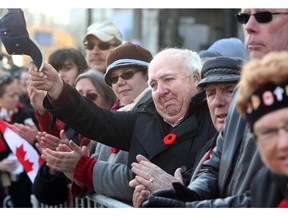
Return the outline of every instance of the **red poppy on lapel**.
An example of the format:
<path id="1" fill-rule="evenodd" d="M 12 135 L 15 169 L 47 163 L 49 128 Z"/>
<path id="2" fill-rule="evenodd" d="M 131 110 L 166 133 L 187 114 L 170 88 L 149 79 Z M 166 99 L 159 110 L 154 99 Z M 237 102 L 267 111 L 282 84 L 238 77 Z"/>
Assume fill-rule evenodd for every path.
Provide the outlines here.
<path id="1" fill-rule="evenodd" d="M 169 145 L 173 144 L 176 139 L 176 135 L 172 133 L 168 134 L 166 137 L 165 135 L 163 142 L 164 140 L 165 145 Z"/>
<path id="2" fill-rule="evenodd" d="M 111 148 L 111 153 L 115 153 L 114 154 L 118 152 L 119 150 L 119 149 L 112 147 Z"/>

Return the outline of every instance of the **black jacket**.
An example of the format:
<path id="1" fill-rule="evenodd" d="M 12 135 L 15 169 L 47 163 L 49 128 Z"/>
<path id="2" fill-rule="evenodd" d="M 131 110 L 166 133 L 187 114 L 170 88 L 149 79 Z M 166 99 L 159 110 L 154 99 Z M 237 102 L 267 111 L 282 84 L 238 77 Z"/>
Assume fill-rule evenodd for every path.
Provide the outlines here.
<path id="1" fill-rule="evenodd" d="M 71 127 L 88 138 L 103 143 L 107 143 L 111 146 L 122 150 L 129 151 L 129 157 L 128 164 L 130 168 L 132 162 L 136 161 L 136 155 L 141 154 L 170 174 L 173 174 L 177 167 L 186 166 L 189 170 L 194 165 L 195 157 L 203 145 L 213 136 L 216 131 L 212 123 L 208 109 L 205 94 L 203 91 L 192 98 L 189 110 L 183 120 L 181 124 L 174 128 L 172 132 L 177 136 L 175 143 L 171 145 L 164 145 L 163 138 L 169 133 L 170 127 L 156 111 L 153 101 L 140 107 L 137 112 L 133 111 L 129 112 L 112 112 L 99 108 L 93 103 L 81 96 L 73 87 L 66 85 L 69 97 L 68 101 L 63 107 L 53 108 L 47 96 L 44 100 L 44 107 L 51 113 Z"/>
<path id="2" fill-rule="evenodd" d="M 265 207 L 277 207 L 282 200 L 285 199 L 288 201 L 288 177 L 284 176 L 281 176 L 271 172 L 265 167 L 263 167 L 257 174 L 253 180 L 251 184 L 251 207 L 258 207 L 256 208 Z"/>

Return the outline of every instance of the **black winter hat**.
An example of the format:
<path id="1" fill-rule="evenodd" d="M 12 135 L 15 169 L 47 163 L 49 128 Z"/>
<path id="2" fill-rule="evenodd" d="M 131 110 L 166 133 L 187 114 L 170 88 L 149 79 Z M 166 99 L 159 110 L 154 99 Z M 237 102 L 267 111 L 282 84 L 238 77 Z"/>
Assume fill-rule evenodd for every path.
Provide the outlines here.
<path id="1" fill-rule="evenodd" d="M 198 87 L 205 87 L 207 84 L 212 83 L 233 82 L 238 82 L 240 78 L 240 72 L 241 68 L 245 61 L 244 59 L 235 57 L 230 57 L 218 56 L 220 57 L 215 57 L 207 60 L 204 64 L 201 71 L 201 79 L 199 83 L 198 82 Z"/>

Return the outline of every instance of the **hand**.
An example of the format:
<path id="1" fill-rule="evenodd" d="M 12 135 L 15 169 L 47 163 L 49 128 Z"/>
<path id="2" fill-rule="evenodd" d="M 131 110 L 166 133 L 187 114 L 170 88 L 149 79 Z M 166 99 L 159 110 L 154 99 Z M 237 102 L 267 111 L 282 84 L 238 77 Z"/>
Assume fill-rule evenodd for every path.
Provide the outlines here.
<path id="1" fill-rule="evenodd" d="M 74 178 L 74 172 L 64 172 L 65 176 L 68 178 L 80 187 L 83 187 L 83 184 L 75 179 Z M 70 150 L 70 148 L 69 147 L 65 145 L 60 145 L 62 146 L 58 148 L 61 148 L 61 151 L 64 151 L 69 152 Z M 81 150 L 83 154 L 83 155 L 87 155 L 87 147 L 85 146 L 83 146 Z"/>
<path id="2" fill-rule="evenodd" d="M 17 166 L 17 163 L 13 160 L 9 160 L 5 158 L 4 159 L 0 161 L 0 170 L 4 172 L 11 172 L 15 170 Z"/>
<path id="3" fill-rule="evenodd" d="M 133 206 L 137 208 L 140 207 L 141 207 L 142 202 L 147 199 L 148 199 L 149 194 L 150 196 L 150 191 L 145 188 L 146 187 L 140 184 L 135 187 L 135 189 L 133 193 L 133 197 L 132 202 L 133 200 Z"/>
<path id="4" fill-rule="evenodd" d="M 60 133 L 60 139 L 57 137 L 52 135 L 45 132 L 38 132 L 36 136 L 38 143 L 36 143 L 36 146 L 41 153 L 44 149 L 48 148 L 52 150 L 56 151 L 56 149 L 60 144 L 64 144 L 69 145 L 69 141 L 65 134 L 64 130 L 61 130 Z"/>
<path id="5" fill-rule="evenodd" d="M 149 196 L 148 200 L 147 200 L 143 202 L 141 207 L 180 207 L 185 207 L 185 203 L 174 198 L 173 197 L 175 196 L 175 192 L 173 189 L 170 189 L 166 190 L 161 190 L 157 191 Z"/>
<path id="6" fill-rule="evenodd" d="M 174 182 L 173 185 L 173 189 L 163 190 L 159 190 L 149 196 L 148 200 L 143 202 L 142 207 L 185 207 L 185 202 L 194 201 L 196 200 L 196 197 L 192 190 L 185 186 L 179 182 Z"/>
<path id="7" fill-rule="evenodd" d="M 136 159 L 138 163 L 135 163 L 135 162 L 131 164 L 131 171 L 136 174 L 135 179 L 134 179 L 129 182 L 129 186 L 134 188 L 138 185 L 141 184 L 145 186 L 151 193 L 159 189 L 165 189 L 172 188 L 172 182 L 179 181 L 178 179 L 171 175 L 167 173 L 155 164 L 151 163 L 148 159 L 141 155 L 136 155 Z"/>
<path id="8" fill-rule="evenodd" d="M 43 106 L 43 101 L 47 93 L 45 92 L 47 91 L 38 90 L 32 86 L 30 82 L 29 81 L 27 89 L 30 100 L 30 102 L 35 111 L 37 111 L 40 115 L 44 115 L 46 112 L 45 108 Z"/>
<path id="9" fill-rule="evenodd" d="M 34 144 L 35 139 L 38 132 L 38 128 L 33 124 L 33 125 L 28 123 L 24 125 L 25 124 L 14 123 L 16 124 L 11 125 L 11 129 L 23 138 L 29 143 L 32 145 L 33 144 Z"/>
<path id="10" fill-rule="evenodd" d="M 42 151 L 42 153 L 41 157 L 47 162 L 47 166 L 51 168 L 55 169 L 58 171 L 66 172 L 70 172 L 74 173 L 75 168 L 80 158 L 82 157 L 83 153 L 80 147 L 77 146 L 74 142 L 70 140 L 69 142 L 69 146 L 68 146 L 64 144 L 60 144 L 56 149 L 56 151 L 46 148 L 46 149 Z"/>
<path id="11" fill-rule="evenodd" d="M 30 77 L 30 82 L 33 87 L 39 90 L 47 91 L 50 97 L 55 100 L 58 99 L 59 96 L 63 89 L 64 84 L 62 80 L 58 75 L 57 71 L 50 64 L 46 63 L 45 62 L 42 71 L 39 71 L 34 63 L 30 63 L 29 71 Z"/>

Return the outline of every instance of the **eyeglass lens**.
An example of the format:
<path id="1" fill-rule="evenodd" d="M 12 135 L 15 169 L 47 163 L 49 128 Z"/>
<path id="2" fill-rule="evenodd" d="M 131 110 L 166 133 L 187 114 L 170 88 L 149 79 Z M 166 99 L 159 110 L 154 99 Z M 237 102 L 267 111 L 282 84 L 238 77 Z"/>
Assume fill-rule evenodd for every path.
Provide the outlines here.
<path id="1" fill-rule="evenodd" d="M 90 92 L 92 93 L 87 93 L 85 97 L 92 101 L 96 100 L 98 96 L 97 94 Z"/>
<path id="2" fill-rule="evenodd" d="M 85 41 L 84 43 L 84 47 L 88 50 L 93 50 L 96 45 L 100 50 L 107 50 L 114 44 L 105 43 L 107 42 L 102 42 L 98 44 L 95 43 L 90 41 Z"/>
<path id="3" fill-rule="evenodd" d="M 132 78 L 137 71 L 127 71 L 118 76 L 116 75 L 111 75 L 110 79 L 112 84 L 114 84 L 118 82 L 119 77 L 120 77 L 125 80 L 128 80 Z"/>

